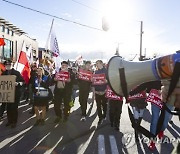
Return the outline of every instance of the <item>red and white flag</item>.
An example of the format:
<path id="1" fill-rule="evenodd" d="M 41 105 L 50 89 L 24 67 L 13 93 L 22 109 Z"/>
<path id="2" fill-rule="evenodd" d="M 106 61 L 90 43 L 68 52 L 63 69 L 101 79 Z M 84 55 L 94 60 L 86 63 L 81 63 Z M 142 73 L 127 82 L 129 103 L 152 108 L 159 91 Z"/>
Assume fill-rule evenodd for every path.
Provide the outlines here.
<path id="1" fill-rule="evenodd" d="M 2 46 L 6 45 L 5 40 L 4 42 L 4 38 L 0 38 L 0 46 Z"/>
<path id="2" fill-rule="evenodd" d="M 26 53 L 26 46 L 24 41 L 23 43 L 22 50 L 20 52 L 19 56 L 15 69 L 20 72 L 25 81 L 26 85 L 27 84 L 29 83 L 30 75 L 30 68 L 28 60 Z"/>

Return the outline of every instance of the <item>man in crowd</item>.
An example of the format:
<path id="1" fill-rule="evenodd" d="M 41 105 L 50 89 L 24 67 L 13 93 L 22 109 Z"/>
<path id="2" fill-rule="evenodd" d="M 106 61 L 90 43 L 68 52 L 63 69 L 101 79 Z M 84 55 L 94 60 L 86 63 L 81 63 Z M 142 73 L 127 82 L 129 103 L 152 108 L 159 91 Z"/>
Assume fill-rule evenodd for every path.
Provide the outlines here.
<path id="1" fill-rule="evenodd" d="M 60 70 L 59 71 L 59 72 L 64 71 L 62 72 L 67 72 L 69 73 L 69 77 L 67 81 L 58 80 L 55 75 L 54 79 L 55 83 L 54 98 L 54 108 L 56 116 L 57 116 L 54 122 L 57 123 L 61 121 L 62 117 L 62 113 L 61 108 L 63 102 L 64 104 L 64 120 L 62 121 L 66 122 L 68 118 L 70 109 L 70 105 L 69 104 L 71 101 L 72 89 L 74 78 L 74 73 L 72 71 L 68 70 L 68 62 L 64 61 L 62 61 Z"/>
<path id="2" fill-rule="evenodd" d="M 32 85 L 34 81 L 37 76 L 37 64 L 35 63 L 34 62 L 31 66 L 31 71 L 29 85 L 29 93 L 30 103 L 32 106 L 32 108 L 30 112 L 28 113 L 33 114 L 35 113 L 34 110 L 34 102 L 32 89 Z"/>
<path id="3" fill-rule="evenodd" d="M 107 106 L 107 98 L 105 97 L 105 93 L 107 86 L 107 79 L 106 81 L 107 75 L 107 71 L 105 67 L 103 67 L 103 61 L 101 60 L 97 60 L 96 63 L 97 71 L 96 69 L 95 74 L 99 74 L 100 75 L 104 74 L 105 76 L 104 83 L 98 85 L 94 85 L 95 98 L 97 106 L 98 116 L 99 118 L 98 125 L 102 124 L 103 120 L 106 120 Z"/>
<path id="4" fill-rule="evenodd" d="M 78 80 L 79 82 L 79 100 L 81 108 L 82 114 L 81 121 L 86 121 L 86 117 L 87 103 L 90 90 L 91 86 L 91 81 L 89 81 L 80 79 Z M 91 71 L 91 63 L 90 61 L 86 61 L 83 70 L 88 71 L 92 72 Z"/>
<path id="5" fill-rule="evenodd" d="M 24 82 L 24 81 L 20 73 L 13 68 L 13 64 L 11 60 L 8 60 L 4 62 L 5 68 L 6 66 L 6 71 L 3 72 L 2 75 L 14 75 L 16 76 L 16 80 L 15 85 L 16 86 L 15 91 L 15 98 L 14 102 L 7 102 L 7 118 L 8 122 L 7 122 L 6 126 L 11 126 L 11 128 L 15 128 L 17 123 L 18 115 L 18 105 L 20 101 L 20 95 L 21 97 L 20 89 Z"/>

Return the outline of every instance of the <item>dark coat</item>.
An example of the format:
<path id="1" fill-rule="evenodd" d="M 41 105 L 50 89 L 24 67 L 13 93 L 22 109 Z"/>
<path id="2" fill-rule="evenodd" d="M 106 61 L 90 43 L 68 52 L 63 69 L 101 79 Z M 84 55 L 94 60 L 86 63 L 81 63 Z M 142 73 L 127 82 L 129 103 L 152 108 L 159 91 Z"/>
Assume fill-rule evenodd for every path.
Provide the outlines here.
<path id="1" fill-rule="evenodd" d="M 8 71 L 9 70 L 7 70 L 2 73 L 2 75 L 15 75 L 16 77 L 16 82 L 23 82 L 24 84 L 24 80 L 21 74 L 19 74 L 21 73 L 15 70 L 16 69 L 12 69 Z M 19 83 L 19 85 L 15 87 L 15 103 L 19 103 L 19 102 L 21 95 L 21 87 L 22 87 Z"/>

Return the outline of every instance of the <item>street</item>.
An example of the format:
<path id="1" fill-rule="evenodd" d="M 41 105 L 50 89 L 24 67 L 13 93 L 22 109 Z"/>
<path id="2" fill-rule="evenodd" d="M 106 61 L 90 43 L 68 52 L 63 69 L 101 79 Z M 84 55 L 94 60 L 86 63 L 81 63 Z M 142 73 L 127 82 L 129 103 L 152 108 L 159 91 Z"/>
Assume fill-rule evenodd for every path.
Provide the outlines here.
<path id="1" fill-rule="evenodd" d="M 130 123 L 130 122 L 127 110 L 127 105 L 123 103 L 123 109 L 121 117 L 120 127 L 120 131 L 117 131 L 113 128 L 110 125 L 108 114 L 107 115 L 107 120 L 103 121 L 103 125 L 97 126 L 98 120 L 96 109 L 96 102 L 92 102 L 91 98 L 92 92 L 89 96 L 88 107 L 87 120 L 84 122 L 80 121 L 81 116 L 80 105 L 79 107 L 78 97 L 76 97 L 75 103 L 73 108 L 71 109 L 71 113 L 69 119 L 66 123 L 60 122 L 62 123 L 56 124 L 54 123 L 55 115 L 54 111 L 53 104 L 50 104 L 47 114 L 46 122 L 44 126 L 40 126 L 32 127 L 35 122 L 35 116 L 30 115 L 29 112 L 31 110 L 31 106 L 26 102 L 22 102 L 19 106 L 19 117 L 17 127 L 13 129 L 5 126 L 6 122 L 7 124 L 6 113 L 0 123 L 0 153 L 3 154 L 28 154 L 26 153 L 35 154 L 41 154 L 43 153 L 48 154 L 52 153 L 53 154 L 108 154 L 128 153 L 132 154 L 141 153 L 157 153 L 168 154 L 172 152 L 174 147 L 180 142 L 180 124 L 179 120 L 177 116 L 172 116 L 173 124 L 169 124 L 169 125 L 165 132 L 165 137 L 170 139 L 159 142 L 156 146 L 157 149 L 153 152 L 149 151 L 148 146 L 149 139 L 141 135 L 140 136 L 140 143 L 136 145 L 134 138 L 134 131 Z M 146 109 L 141 125 L 149 130 L 150 123 L 151 117 L 151 113 Z M 150 104 L 149 106 L 146 108 L 150 108 Z"/>

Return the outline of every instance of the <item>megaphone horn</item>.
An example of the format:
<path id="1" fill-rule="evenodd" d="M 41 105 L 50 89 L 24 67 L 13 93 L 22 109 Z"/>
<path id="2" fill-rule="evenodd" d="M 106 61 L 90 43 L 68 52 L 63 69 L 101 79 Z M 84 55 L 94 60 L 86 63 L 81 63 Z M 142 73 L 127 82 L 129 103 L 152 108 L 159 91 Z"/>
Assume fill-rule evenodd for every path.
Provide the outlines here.
<path id="1" fill-rule="evenodd" d="M 126 61 L 121 58 L 122 57 L 116 56 L 113 57 L 109 60 L 108 65 L 108 81 L 111 88 L 114 92 L 118 95 L 124 96 L 124 92 L 122 84 L 126 84 L 127 86 L 127 92 L 128 92 L 134 88 L 142 83 L 150 81 L 166 79 L 170 79 L 172 75 L 175 63 L 180 61 L 180 53 L 176 53 L 174 54 L 173 54 L 154 59 L 155 60 L 151 60 L 136 62 Z M 123 69 L 126 82 L 127 83 L 123 83 L 121 76 L 122 76 L 122 71 L 119 70 Z"/>

